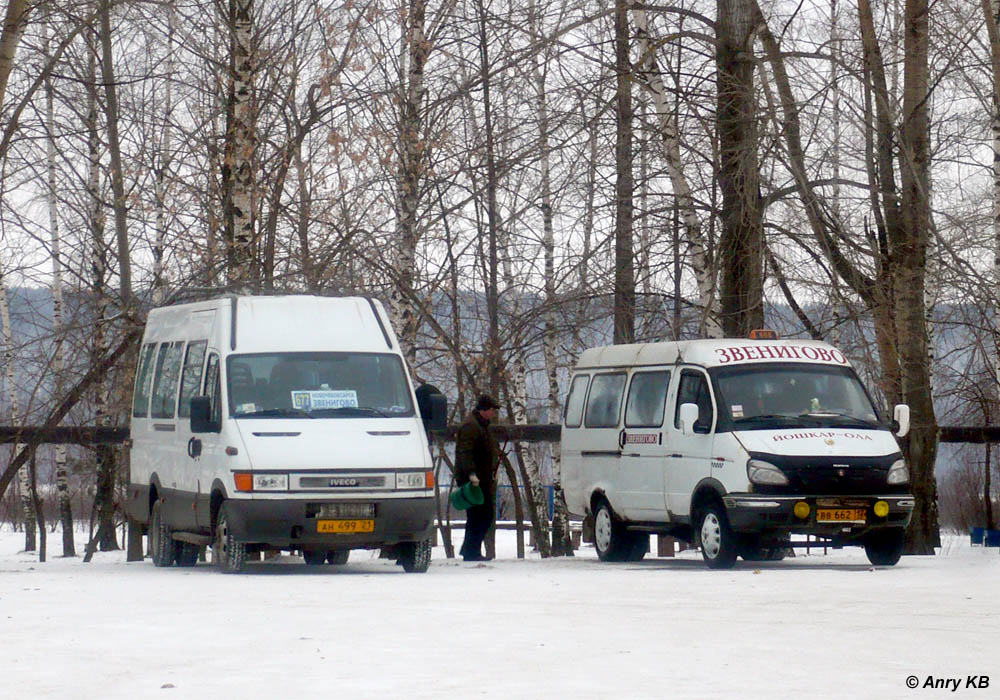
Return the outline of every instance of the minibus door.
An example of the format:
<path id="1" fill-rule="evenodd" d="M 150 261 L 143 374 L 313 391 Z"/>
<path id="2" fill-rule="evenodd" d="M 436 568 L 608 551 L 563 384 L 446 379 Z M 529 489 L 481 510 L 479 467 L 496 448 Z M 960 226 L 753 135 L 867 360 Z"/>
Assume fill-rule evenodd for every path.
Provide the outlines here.
<path id="1" fill-rule="evenodd" d="M 689 515 L 692 493 L 701 480 L 711 475 L 711 463 L 716 417 L 710 382 L 706 373 L 699 368 L 685 368 L 680 371 L 676 396 L 672 404 L 673 420 L 668 422 L 666 438 L 669 444 L 667 476 L 666 481 L 668 511 L 674 515 Z M 680 408 L 685 403 L 695 404 L 698 408 L 698 418 L 686 431 L 682 430 Z"/>
<path id="2" fill-rule="evenodd" d="M 620 514 L 623 502 L 620 483 L 621 437 L 621 407 L 627 374 L 623 371 L 595 374 L 592 380 L 584 416 L 584 430 L 580 431 L 580 463 L 584 482 L 605 493 L 613 510 Z"/>
<path id="3" fill-rule="evenodd" d="M 665 490 L 667 443 L 664 432 L 664 410 L 671 374 L 669 370 L 638 371 L 633 374 L 627 395 L 623 430 L 619 441 L 622 445 L 621 476 L 625 518 L 636 521 L 663 521 L 668 519 L 665 506 Z"/>

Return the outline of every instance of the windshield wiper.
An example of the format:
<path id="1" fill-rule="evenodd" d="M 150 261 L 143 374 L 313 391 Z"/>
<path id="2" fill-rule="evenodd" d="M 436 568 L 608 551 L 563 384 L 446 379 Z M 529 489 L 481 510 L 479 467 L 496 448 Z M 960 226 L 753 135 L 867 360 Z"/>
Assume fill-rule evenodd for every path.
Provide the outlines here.
<path id="1" fill-rule="evenodd" d="M 312 418 L 314 417 L 310 412 L 296 408 L 270 408 L 244 413 L 238 413 L 234 414 L 234 418 L 259 417 L 301 417 Z"/>
<path id="2" fill-rule="evenodd" d="M 800 417 L 807 417 L 818 420 L 826 418 L 846 422 L 853 425 L 861 427 L 878 427 L 878 423 L 857 417 L 846 413 L 838 412 L 816 411 L 800 414 Z"/>
<path id="3" fill-rule="evenodd" d="M 343 415 L 373 415 L 381 417 L 389 417 L 386 413 L 376 408 L 370 407 L 346 406 L 340 407 L 313 409 L 313 415 L 322 415 L 326 414 Z"/>

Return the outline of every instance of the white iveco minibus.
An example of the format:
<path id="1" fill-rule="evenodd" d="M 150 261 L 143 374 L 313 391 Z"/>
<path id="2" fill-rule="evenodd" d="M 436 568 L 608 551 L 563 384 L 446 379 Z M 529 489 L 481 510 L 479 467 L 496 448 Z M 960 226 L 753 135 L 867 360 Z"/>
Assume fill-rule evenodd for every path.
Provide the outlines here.
<path id="1" fill-rule="evenodd" d="M 149 315 L 138 362 L 131 423 L 131 474 L 127 507 L 129 516 L 146 527 L 155 566 L 194 566 L 200 546 L 211 544 L 213 561 L 224 573 L 240 572 L 250 553 L 272 550 L 301 551 L 307 564 L 344 564 L 354 548 L 390 549 L 406 572 L 424 572 L 429 565 L 434 511 L 432 466 L 425 428 L 443 426 L 446 408 L 443 395 L 433 394 L 425 402 L 423 422 L 397 340 L 380 303 L 371 299 L 276 296 L 227 298 L 154 309 Z"/>
<path id="2" fill-rule="evenodd" d="M 908 432 L 909 408 L 896 405 L 892 422 L 881 415 L 843 353 L 825 343 L 800 340 L 753 340 L 723 339 L 608 346 L 585 350 L 575 368 L 565 405 L 562 432 L 562 479 L 570 511 L 593 516 L 597 553 L 606 562 L 642 559 L 652 532 L 670 534 L 701 546 L 704 559 L 713 568 L 732 567 L 738 555 L 748 560 L 779 559 L 788 550 L 791 533 L 813 534 L 835 546 L 862 545 L 873 564 L 892 565 L 898 561 L 913 507 L 908 471 L 895 438 Z"/>

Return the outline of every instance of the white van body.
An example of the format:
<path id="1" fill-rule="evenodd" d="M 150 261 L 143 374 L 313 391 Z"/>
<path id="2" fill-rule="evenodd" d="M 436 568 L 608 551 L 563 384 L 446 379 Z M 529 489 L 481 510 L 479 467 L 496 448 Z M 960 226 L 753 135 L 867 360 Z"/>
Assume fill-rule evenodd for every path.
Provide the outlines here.
<path id="1" fill-rule="evenodd" d="M 747 559 L 778 558 L 787 550 L 791 533 L 806 533 L 829 539 L 835 545 L 862 544 L 876 563 L 889 564 L 897 561 L 914 503 L 908 491 L 908 472 L 888 420 L 883 418 L 844 355 L 834 347 L 817 341 L 720 339 L 605 346 L 583 351 L 574 371 L 564 409 L 562 432 L 562 483 L 571 513 L 594 516 L 597 551 L 604 560 L 640 559 L 645 553 L 650 532 L 669 534 L 700 544 L 709 566 L 730 567 L 739 553 Z M 909 415 L 905 405 L 896 408 L 897 434 L 905 434 Z"/>
<path id="2" fill-rule="evenodd" d="M 404 569 L 426 570 L 434 518 L 433 477 L 428 442 L 399 345 L 380 303 L 371 299 L 304 296 L 230 297 L 151 310 L 140 350 L 130 434 L 131 458 L 128 515 L 149 529 L 155 564 L 193 565 L 198 545 L 211 544 L 221 552 L 224 570 L 239 571 L 246 552 L 280 549 L 303 551 L 308 563 L 344 563 L 351 548 L 399 548 Z M 224 514 L 224 532 L 219 529 L 220 511 Z"/>

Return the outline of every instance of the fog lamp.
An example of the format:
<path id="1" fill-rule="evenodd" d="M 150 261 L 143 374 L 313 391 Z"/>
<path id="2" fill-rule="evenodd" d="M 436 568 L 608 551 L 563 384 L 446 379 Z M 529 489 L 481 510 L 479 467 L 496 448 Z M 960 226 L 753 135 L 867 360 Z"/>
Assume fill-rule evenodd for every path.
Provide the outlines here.
<path id="1" fill-rule="evenodd" d="M 889 512 L 889 506 L 887 502 L 880 500 L 875 503 L 873 509 L 874 514 L 879 518 L 883 518 L 887 516 Z"/>
<path id="2" fill-rule="evenodd" d="M 808 503 L 803 501 L 799 501 L 794 505 L 793 512 L 795 516 L 801 519 L 805 519 L 809 516 L 811 509 Z"/>

